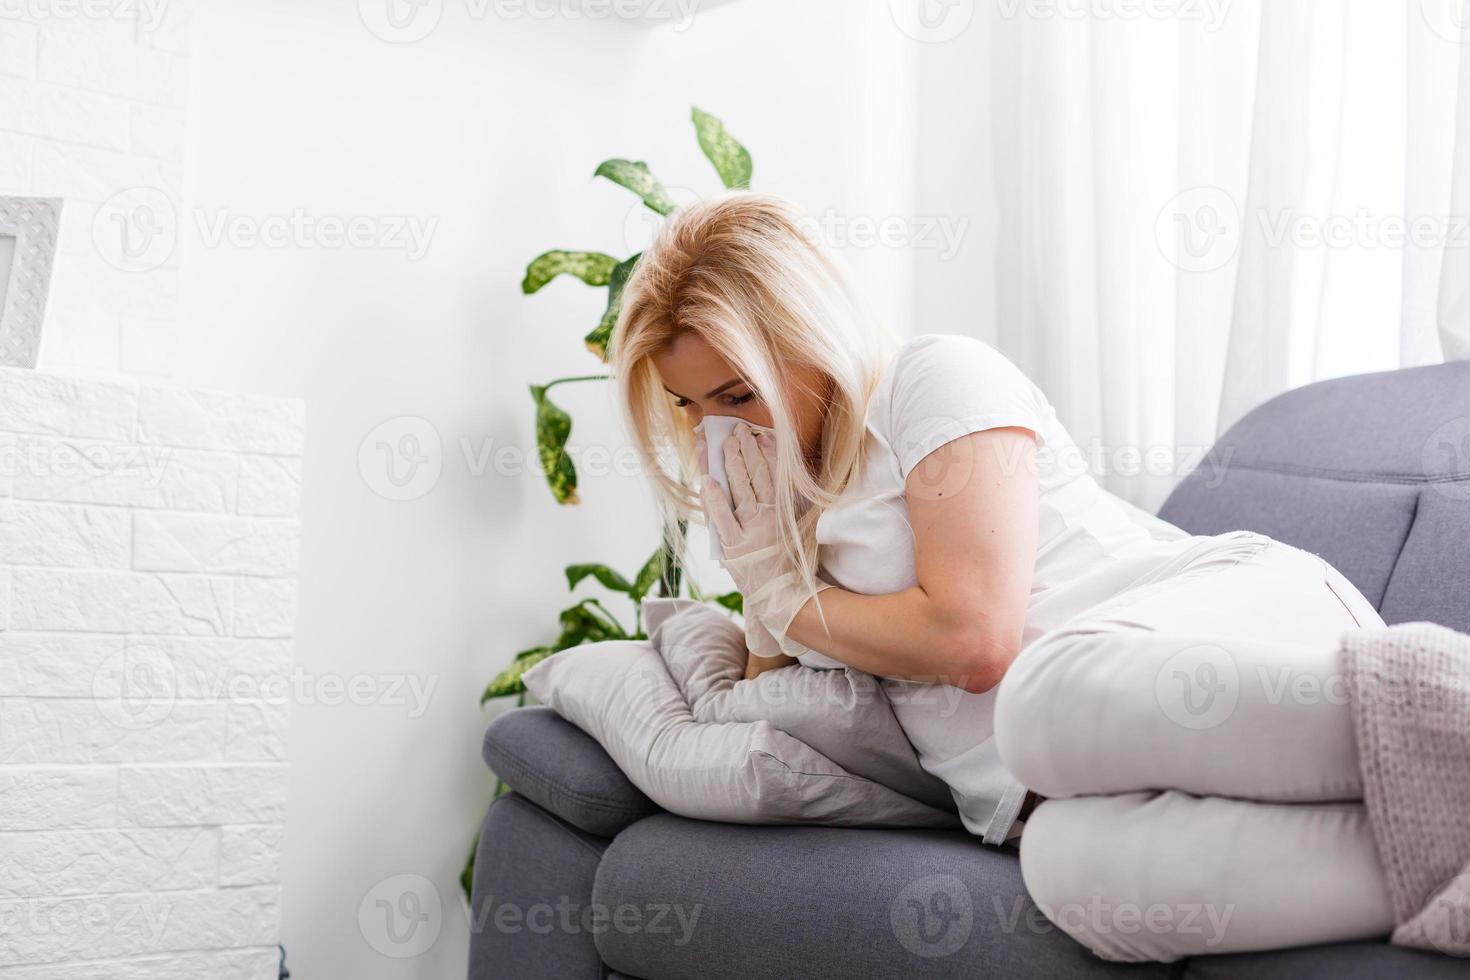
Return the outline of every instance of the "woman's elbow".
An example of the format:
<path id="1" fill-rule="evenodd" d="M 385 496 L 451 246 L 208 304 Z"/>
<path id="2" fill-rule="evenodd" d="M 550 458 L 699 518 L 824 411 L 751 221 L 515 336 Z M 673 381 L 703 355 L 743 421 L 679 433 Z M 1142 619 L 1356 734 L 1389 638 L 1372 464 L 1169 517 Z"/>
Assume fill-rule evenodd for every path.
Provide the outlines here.
<path id="1" fill-rule="evenodd" d="M 962 630 L 952 641 L 953 645 L 947 661 L 958 668 L 950 684 L 971 693 L 985 693 L 997 686 L 1020 650 L 1020 630 L 999 630 L 992 628 Z"/>

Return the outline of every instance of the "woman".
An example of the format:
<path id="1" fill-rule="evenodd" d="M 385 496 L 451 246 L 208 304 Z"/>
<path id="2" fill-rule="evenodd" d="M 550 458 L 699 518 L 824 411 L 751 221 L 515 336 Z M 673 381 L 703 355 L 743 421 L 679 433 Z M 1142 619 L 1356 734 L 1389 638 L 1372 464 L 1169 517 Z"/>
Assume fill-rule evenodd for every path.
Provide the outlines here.
<path id="1" fill-rule="evenodd" d="M 1156 960 L 1386 935 L 1392 925 L 1387 890 L 1366 820 L 1346 699 L 1299 696 L 1303 677 L 1330 691 L 1342 632 L 1383 623 L 1369 602 L 1322 559 L 1254 532 L 1193 536 L 1105 492 L 1080 464 L 1081 456 L 1043 393 L 1000 353 L 973 338 L 926 334 L 896 345 L 878 330 L 798 211 L 773 196 L 737 193 L 686 207 L 667 222 L 629 280 L 611 346 L 621 405 L 654 479 L 668 526 L 701 512 L 723 542 L 723 563 L 743 595 L 751 673 L 791 664 L 855 667 L 880 677 L 924 766 L 951 786 L 965 826 L 991 844 L 1020 840 L 1022 872 L 1032 896 L 1054 923 L 1107 959 Z M 745 419 L 723 448 L 731 497 L 707 477 L 699 421 L 712 414 Z M 1022 822 L 1023 802 L 1045 800 Z"/>

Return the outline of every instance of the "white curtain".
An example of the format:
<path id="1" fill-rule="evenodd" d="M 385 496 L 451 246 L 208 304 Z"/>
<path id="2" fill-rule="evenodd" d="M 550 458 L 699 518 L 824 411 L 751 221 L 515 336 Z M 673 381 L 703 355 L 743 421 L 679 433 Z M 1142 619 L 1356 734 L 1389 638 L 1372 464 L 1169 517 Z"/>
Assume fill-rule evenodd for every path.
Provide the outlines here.
<path id="1" fill-rule="evenodd" d="M 1175 0 L 1175 4 L 1069 0 L 1033 5 L 1017 0 L 991 15 L 990 106 L 999 208 L 996 342 L 1045 388 L 1108 488 L 1151 510 L 1218 435 L 1252 408 L 1285 389 L 1323 378 L 1470 356 L 1470 232 L 1453 216 L 1470 214 L 1470 13 L 1468 0 Z"/>

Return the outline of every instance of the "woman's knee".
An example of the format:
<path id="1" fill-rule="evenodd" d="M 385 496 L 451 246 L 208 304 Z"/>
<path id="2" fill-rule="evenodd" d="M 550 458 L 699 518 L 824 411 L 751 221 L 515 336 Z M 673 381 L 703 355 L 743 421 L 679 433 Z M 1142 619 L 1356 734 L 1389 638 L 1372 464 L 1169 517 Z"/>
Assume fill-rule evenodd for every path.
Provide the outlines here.
<path id="1" fill-rule="evenodd" d="M 1091 720 L 1084 715 L 1103 704 L 1102 692 L 1095 689 L 1096 671 L 1087 669 L 1092 648 L 1116 641 L 1116 634 L 1088 626 L 1060 628 L 1037 640 L 1015 659 L 997 687 L 994 720 L 995 743 L 1003 764 L 1021 783 L 1049 798 L 1070 796 L 1067 773 L 1075 762 L 1079 726 L 1091 727 Z"/>
<path id="2" fill-rule="evenodd" d="M 1362 803 L 1276 804 L 1188 794 L 1171 790 L 1045 801 L 1028 818 L 1021 841 L 1021 868 L 1029 892 L 1043 913 L 1061 929 L 1106 960 L 1171 962 L 1182 957 L 1360 940 L 1386 935 L 1393 923 L 1387 885 Z M 1309 904 L 1296 901 L 1302 894 L 1314 896 Z"/>
<path id="3" fill-rule="evenodd" d="M 1149 829 L 1163 794 L 1139 793 L 1044 801 L 1027 821 L 1021 844 L 1021 863 L 1024 881 L 1033 901 L 1052 923 L 1103 959 L 1126 962 L 1171 962 L 1193 954 L 1209 952 L 1223 940 L 1230 911 L 1213 908 L 1203 897 L 1181 892 L 1174 846 L 1187 843 L 1158 838 L 1161 827 Z M 1128 840 L 1138 841 L 1140 833 L 1158 845 L 1148 853 L 1139 853 Z"/>

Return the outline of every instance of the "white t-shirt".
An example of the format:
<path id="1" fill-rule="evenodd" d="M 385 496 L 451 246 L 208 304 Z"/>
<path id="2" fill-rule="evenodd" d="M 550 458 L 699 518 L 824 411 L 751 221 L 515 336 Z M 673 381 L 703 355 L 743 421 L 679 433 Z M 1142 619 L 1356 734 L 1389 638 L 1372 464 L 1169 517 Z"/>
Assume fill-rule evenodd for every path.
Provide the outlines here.
<path id="1" fill-rule="evenodd" d="M 1083 458 L 1043 393 L 1003 354 L 976 338 L 926 333 L 899 346 L 870 402 L 862 468 L 839 503 L 822 514 L 816 528 L 821 574 L 841 589 L 864 594 L 890 594 L 917 585 L 913 540 L 904 490 L 910 471 L 933 450 L 968 433 L 995 427 L 1023 426 L 1038 434 L 1039 532 L 1034 575 L 1023 634 L 1023 646 L 1121 590 L 1198 539 L 1107 492 L 1092 478 Z M 1020 831 L 1012 828 L 1026 791 L 1001 765 L 993 741 L 994 690 L 976 695 L 953 686 L 886 678 L 883 684 L 924 768 L 950 786 L 965 826 L 988 843 L 1000 843 Z M 799 658 L 805 666 L 833 668 L 843 665 L 815 651 Z"/>

